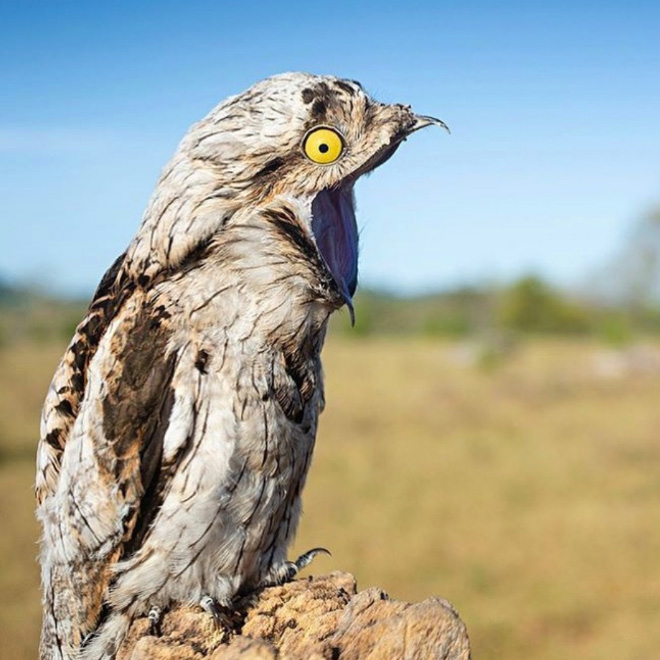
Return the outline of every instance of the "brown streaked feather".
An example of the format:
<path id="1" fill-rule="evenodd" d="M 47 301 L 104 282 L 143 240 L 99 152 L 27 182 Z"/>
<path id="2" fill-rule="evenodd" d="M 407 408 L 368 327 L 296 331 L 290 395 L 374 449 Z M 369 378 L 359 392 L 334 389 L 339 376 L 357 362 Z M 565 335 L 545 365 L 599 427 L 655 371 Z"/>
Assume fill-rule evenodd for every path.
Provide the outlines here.
<path id="1" fill-rule="evenodd" d="M 122 253 L 104 275 L 93 296 L 85 318 L 78 326 L 71 342 L 59 365 L 49 389 L 42 414 L 42 430 L 39 452 L 45 455 L 41 465 L 41 474 L 37 474 L 36 497 L 39 504 L 55 486 L 65 444 L 84 395 L 87 368 L 106 329 L 136 287 L 123 271 L 125 253 Z"/>
<path id="2" fill-rule="evenodd" d="M 38 451 L 44 459 L 40 461 L 41 475 L 38 470 L 35 492 L 38 505 L 53 490 L 57 482 L 63 452 L 71 428 L 77 416 L 84 394 L 87 378 L 87 369 L 107 328 L 129 298 L 139 289 L 143 289 L 176 272 L 182 272 L 199 265 L 208 252 L 211 241 L 209 237 L 192 248 L 179 263 L 151 278 L 134 278 L 131 273 L 131 264 L 127 262 L 126 252 L 122 253 L 105 273 L 94 294 L 85 317 L 78 326 L 66 352 L 61 361 L 51 383 L 42 413 L 42 432 Z"/>
<path id="3" fill-rule="evenodd" d="M 159 507 L 165 485 L 160 477 L 164 439 L 174 402 L 174 391 L 172 384 L 177 355 L 166 351 L 170 333 L 166 325 L 169 315 L 163 307 L 144 304 L 135 318 L 117 355 L 117 361 L 121 368 L 107 384 L 107 394 L 103 402 L 103 427 L 105 436 L 112 451 L 102 451 L 99 455 L 99 466 L 111 476 L 111 482 L 119 484 L 119 489 L 128 499 L 132 499 L 129 493 L 136 493 L 135 506 L 126 522 L 121 557 L 131 554 L 140 544 Z"/>
<path id="4" fill-rule="evenodd" d="M 177 362 L 177 353 L 168 351 L 168 342 L 171 332 L 167 324 L 169 316 L 162 307 L 144 301 L 134 315 L 125 315 L 110 339 L 111 349 L 116 357 L 116 367 L 105 378 L 105 396 L 101 401 L 104 444 L 93 447 L 98 480 L 107 490 L 107 497 L 115 499 L 123 509 L 120 534 L 99 539 L 99 548 L 104 547 L 103 554 L 96 550 L 81 558 L 81 564 L 71 568 L 73 581 L 79 583 L 78 593 L 85 604 L 85 619 L 80 621 L 81 629 L 88 632 L 98 628 L 109 613 L 106 601 L 115 577 L 111 566 L 131 555 L 140 547 L 158 510 L 175 466 L 162 470 L 163 441 L 168 428 L 175 397 L 172 381 Z"/>

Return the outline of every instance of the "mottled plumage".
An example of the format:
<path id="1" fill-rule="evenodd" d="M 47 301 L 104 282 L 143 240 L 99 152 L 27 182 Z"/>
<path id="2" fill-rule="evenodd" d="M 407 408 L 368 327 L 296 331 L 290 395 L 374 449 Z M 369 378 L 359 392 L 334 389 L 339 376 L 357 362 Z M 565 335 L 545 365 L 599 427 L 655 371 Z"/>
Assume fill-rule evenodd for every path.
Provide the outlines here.
<path id="1" fill-rule="evenodd" d="M 357 232 L 353 209 L 353 184 L 358 177 L 386 160 L 409 133 L 438 120 L 414 115 L 407 106 L 375 103 L 356 82 L 304 74 L 286 74 L 270 78 L 223 102 L 187 133 L 159 181 L 134 240 L 107 272 L 54 377 L 45 402 L 37 462 L 36 492 L 43 535 L 41 555 L 44 611 L 41 658 L 112 658 L 133 617 L 178 602 L 214 602 L 227 607 L 237 593 L 291 577 L 286 553 L 300 517 L 301 493 L 310 463 L 323 396 L 320 355 L 329 314 L 351 300 L 357 282 Z M 330 127 L 341 139 L 341 155 L 331 163 L 317 163 L 306 151 L 306 136 L 318 126 Z"/>

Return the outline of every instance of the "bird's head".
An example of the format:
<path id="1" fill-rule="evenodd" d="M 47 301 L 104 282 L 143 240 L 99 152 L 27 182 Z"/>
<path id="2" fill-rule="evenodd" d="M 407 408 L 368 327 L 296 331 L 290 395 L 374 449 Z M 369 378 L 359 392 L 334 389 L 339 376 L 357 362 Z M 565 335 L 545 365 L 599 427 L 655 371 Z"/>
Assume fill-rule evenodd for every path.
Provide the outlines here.
<path id="1" fill-rule="evenodd" d="M 320 76 L 303 73 L 286 73 L 263 80 L 241 94 L 228 98 L 192 128 L 184 138 L 172 165 L 164 173 L 161 185 L 171 179 L 186 177 L 187 186 L 193 187 L 196 181 L 201 194 L 193 208 L 199 219 L 188 225 L 190 230 L 184 240 L 190 241 L 196 233 L 213 231 L 214 222 L 222 222 L 238 209 L 263 205 L 278 198 L 294 199 L 308 209 L 309 226 L 304 228 L 311 233 L 345 300 L 349 302 L 356 288 L 358 237 L 354 208 L 353 186 L 358 178 L 388 160 L 407 136 L 419 129 L 431 125 L 447 126 L 438 119 L 414 114 L 409 106 L 382 104 L 371 99 L 359 83 L 330 76 Z M 176 175 L 178 162 L 185 164 L 194 174 Z M 168 220 L 161 215 L 161 223 Z"/>

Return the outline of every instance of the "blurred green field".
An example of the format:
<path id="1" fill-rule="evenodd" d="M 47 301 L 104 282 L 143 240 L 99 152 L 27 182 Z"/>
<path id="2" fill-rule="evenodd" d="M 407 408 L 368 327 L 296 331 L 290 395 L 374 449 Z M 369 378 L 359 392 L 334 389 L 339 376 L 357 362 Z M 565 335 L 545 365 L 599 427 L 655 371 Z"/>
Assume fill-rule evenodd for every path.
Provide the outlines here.
<path id="1" fill-rule="evenodd" d="M 475 658 L 602 659 L 656 657 L 660 646 L 660 376 L 646 370 L 597 370 L 603 349 L 591 340 L 537 340 L 524 343 L 497 364 L 472 359 L 471 349 L 448 341 L 394 338 L 334 339 L 325 350 L 327 408 L 322 419 L 316 454 L 305 495 L 305 515 L 293 553 L 321 544 L 333 550 L 333 558 L 319 557 L 312 568 L 316 573 L 341 568 L 355 573 L 361 587 L 379 585 L 396 598 L 419 599 L 438 594 L 452 601 L 469 627 Z M 18 659 L 35 657 L 39 624 L 37 549 L 32 496 L 33 458 L 40 404 L 64 344 L 51 341 L 46 343 L 12 344 L 0 348 L 0 594 L 1 656 Z"/>

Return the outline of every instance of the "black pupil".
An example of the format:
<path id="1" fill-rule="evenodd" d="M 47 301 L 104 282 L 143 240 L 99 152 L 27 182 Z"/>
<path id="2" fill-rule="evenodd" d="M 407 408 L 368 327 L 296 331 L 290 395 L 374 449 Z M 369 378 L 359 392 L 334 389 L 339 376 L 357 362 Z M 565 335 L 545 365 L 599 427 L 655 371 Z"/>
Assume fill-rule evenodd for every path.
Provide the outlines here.
<path id="1" fill-rule="evenodd" d="M 327 144 L 323 143 L 321 143 L 318 148 L 321 153 L 326 153 L 329 151 L 329 147 Z"/>

